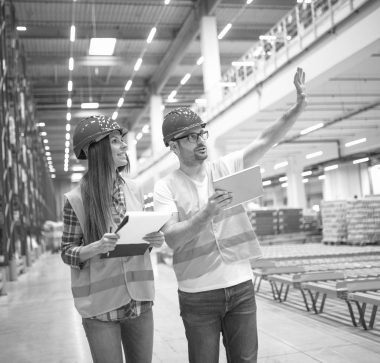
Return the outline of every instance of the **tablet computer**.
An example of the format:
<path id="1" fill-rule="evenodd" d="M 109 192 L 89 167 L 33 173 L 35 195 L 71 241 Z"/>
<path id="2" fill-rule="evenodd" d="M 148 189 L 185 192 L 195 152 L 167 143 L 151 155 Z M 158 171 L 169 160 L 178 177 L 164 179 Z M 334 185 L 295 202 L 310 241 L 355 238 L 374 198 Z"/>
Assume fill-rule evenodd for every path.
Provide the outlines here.
<path id="1" fill-rule="evenodd" d="M 225 209 L 227 209 L 256 198 L 263 195 L 263 189 L 260 168 L 260 166 L 255 166 L 248 168 L 219 179 L 213 181 L 214 189 L 222 189 L 232 193 L 233 195 L 232 203 Z"/>

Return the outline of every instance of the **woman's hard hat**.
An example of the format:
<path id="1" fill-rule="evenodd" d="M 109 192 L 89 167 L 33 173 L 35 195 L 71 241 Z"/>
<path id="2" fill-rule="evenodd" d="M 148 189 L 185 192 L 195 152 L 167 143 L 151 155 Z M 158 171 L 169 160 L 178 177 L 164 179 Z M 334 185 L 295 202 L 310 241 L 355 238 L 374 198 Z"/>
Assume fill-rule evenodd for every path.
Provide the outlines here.
<path id="1" fill-rule="evenodd" d="M 74 152 L 77 158 L 81 160 L 87 159 L 87 154 L 88 148 L 91 143 L 100 141 L 100 140 L 109 135 L 112 131 L 117 130 L 123 135 L 127 134 L 128 130 L 124 128 L 120 127 L 118 123 L 103 115 L 94 115 L 81 120 L 76 127 L 74 132 L 73 139 L 73 146 Z"/>

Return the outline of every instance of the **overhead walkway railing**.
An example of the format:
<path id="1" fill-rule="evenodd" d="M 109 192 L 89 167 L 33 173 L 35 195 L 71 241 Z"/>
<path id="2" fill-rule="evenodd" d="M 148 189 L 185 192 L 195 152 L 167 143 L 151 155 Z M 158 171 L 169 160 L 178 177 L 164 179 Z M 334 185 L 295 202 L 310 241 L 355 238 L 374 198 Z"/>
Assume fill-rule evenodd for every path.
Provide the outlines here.
<path id="1" fill-rule="evenodd" d="M 240 98 L 254 89 L 303 52 L 309 47 L 327 34 L 333 32 L 335 27 L 348 18 L 361 7 L 372 0 L 313 0 L 299 4 L 286 15 L 265 34 L 260 37 L 260 41 L 231 66 L 221 77 L 221 83 L 217 84 L 210 92 L 222 88 L 222 99 L 213 104 L 207 103 L 207 94 L 203 96 L 204 102 L 194 104 L 192 108 L 201 115 L 205 121 L 210 121 Z"/>

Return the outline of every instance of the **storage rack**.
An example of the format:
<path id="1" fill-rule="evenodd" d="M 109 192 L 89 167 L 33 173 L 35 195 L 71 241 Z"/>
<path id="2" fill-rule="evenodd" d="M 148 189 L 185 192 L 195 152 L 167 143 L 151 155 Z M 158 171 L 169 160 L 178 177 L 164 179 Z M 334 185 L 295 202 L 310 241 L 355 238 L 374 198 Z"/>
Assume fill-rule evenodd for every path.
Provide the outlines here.
<path id="1" fill-rule="evenodd" d="M 34 108 L 29 86 L 26 76 L 26 66 L 22 48 L 15 29 L 15 17 L 13 3 L 8 0 L 1 0 L 0 5 L 0 32 L 1 36 L 0 57 L 0 100 L 1 104 L 0 119 L 1 132 L 0 167 L 1 176 L 0 191 L 2 195 L 0 213 L 0 266 L 9 266 L 10 279 L 15 279 L 31 262 L 31 241 L 35 240 L 42 250 L 41 228 L 45 220 L 56 220 L 56 208 L 52 182 L 47 167 L 43 144 L 37 128 Z"/>

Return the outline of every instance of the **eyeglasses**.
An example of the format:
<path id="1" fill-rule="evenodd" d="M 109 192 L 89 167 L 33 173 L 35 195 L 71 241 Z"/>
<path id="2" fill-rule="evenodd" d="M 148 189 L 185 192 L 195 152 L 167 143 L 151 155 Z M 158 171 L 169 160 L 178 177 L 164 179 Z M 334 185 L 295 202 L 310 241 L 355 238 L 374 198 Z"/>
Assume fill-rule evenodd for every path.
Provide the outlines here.
<path id="1" fill-rule="evenodd" d="M 207 140 L 209 136 L 209 132 L 207 131 L 203 131 L 199 133 L 191 133 L 181 137 L 171 139 L 173 140 L 171 141 L 175 141 L 186 138 L 191 143 L 197 143 L 199 140 L 200 137 L 203 141 L 205 141 Z"/>

